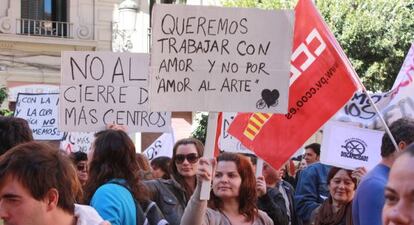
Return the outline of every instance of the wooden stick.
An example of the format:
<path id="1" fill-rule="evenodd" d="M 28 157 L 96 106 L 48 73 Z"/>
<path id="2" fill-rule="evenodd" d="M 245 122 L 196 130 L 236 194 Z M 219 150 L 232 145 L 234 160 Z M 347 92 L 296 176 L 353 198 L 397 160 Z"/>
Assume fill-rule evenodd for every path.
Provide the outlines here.
<path id="1" fill-rule="evenodd" d="M 217 121 L 218 113 L 216 112 L 209 112 L 207 128 L 206 140 L 203 157 L 210 159 L 214 157 L 215 140 L 217 125 Z M 210 196 L 211 184 L 211 182 L 205 181 L 202 182 L 200 200 L 209 200 Z M 210 167 L 210 173 L 212 173 L 212 167 Z M 211 177 L 214 177 L 213 173 Z"/>
<path id="2" fill-rule="evenodd" d="M 255 176 L 256 174 L 256 178 L 262 176 L 263 164 L 264 163 L 263 159 L 259 158 L 257 158 L 256 171 Z"/>

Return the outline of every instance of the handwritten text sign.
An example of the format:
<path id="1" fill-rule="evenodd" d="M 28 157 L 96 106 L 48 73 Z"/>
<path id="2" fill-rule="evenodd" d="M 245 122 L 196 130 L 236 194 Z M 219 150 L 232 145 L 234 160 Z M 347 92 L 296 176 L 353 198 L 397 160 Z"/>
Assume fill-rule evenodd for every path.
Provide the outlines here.
<path id="1" fill-rule="evenodd" d="M 95 138 L 94 135 L 96 133 L 90 132 L 65 132 L 65 133 L 59 147 L 68 153 L 81 151 L 82 152 L 88 153 Z"/>
<path id="2" fill-rule="evenodd" d="M 151 61 L 150 84 L 150 106 L 153 111 L 193 111 L 262 112 L 287 113 L 290 62 L 293 34 L 294 15 L 292 11 L 283 11 L 252 9 L 173 5 L 155 5 L 153 13 L 153 41 Z"/>
<path id="3" fill-rule="evenodd" d="M 31 129 L 32 129 L 33 137 L 36 140 L 61 140 L 63 136 L 63 132 L 60 132 L 58 128 L 58 108 L 59 94 L 28 94 L 18 93 L 16 108 L 14 116 L 22 118 L 27 120 Z"/>
<path id="4" fill-rule="evenodd" d="M 148 74 L 149 54 L 125 53 L 97 52 L 63 52 L 62 57 L 61 67 L 62 69 L 60 95 L 60 119 L 59 128 L 64 131 L 78 131 L 91 132 L 100 130 L 104 128 L 106 124 L 113 124 L 126 125 L 129 131 L 154 132 L 162 132 L 170 130 L 171 113 L 161 112 L 148 112 Z"/>

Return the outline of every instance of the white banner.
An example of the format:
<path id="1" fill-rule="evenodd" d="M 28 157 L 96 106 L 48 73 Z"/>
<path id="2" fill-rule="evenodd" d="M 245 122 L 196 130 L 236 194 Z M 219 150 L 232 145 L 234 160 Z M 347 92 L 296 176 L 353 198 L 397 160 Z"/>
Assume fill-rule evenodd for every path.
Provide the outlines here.
<path id="1" fill-rule="evenodd" d="M 321 148 L 321 162 L 325 164 L 350 169 L 354 169 L 362 166 L 370 170 L 381 161 L 380 149 L 383 132 L 379 131 L 355 127 L 355 126 L 339 122 L 328 122 L 325 126 L 323 130 L 324 135 L 323 136 Z"/>
<path id="2" fill-rule="evenodd" d="M 404 117 L 414 118 L 414 44 L 410 50 L 405 60 L 392 90 L 385 93 L 381 93 L 371 94 L 371 97 L 376 104 L 387 124 L 389 125 L 397 119 Z M 352 122 L 356 125 L 377 130 L 384 130 L 384 127 L 377 115 L 373 107 L 371 106 L 367 97 L 364 93 L 356 93 L 354 96 L 346 105 L 342 110 L 338 112 L 332 120 L 348 122 Z"/>
<path id="3" fill-rule="evenodd" d="M 173 152 L 173 148 L 175 141 L 175 139 L 173 133 L 164 133 L 151 144 L 148 148 L 144 150 L 143 154 L 145 154 L 148 159 L 151 160 L 158 157 L 162 156 L 166 156 L 167 157 L 172 158 Z"/>
<path id="4" fill-rule="evenodd" d="M 104 129 L 106 124 L 111 124 L 126 125 L 129 132 L 139 131 L 142 132 L 165 132 L 171 130 L 171 112 L 148 112 L 148 90 L 149 54 L 127 53 L 97 52 L 64 52 L 62 55 L 61 70 L 62 68 L 60 92 L 60 115 L 59 128 L 64 131 L 76 131 L 93 132 Z"/>
<path id="5" fill-rule="evenodd" d="M 407 74 L 411 74 L 411 77 L 413 77 L 414 73 L 414 44 L 413 42 L 409 50 L 402 66 L 393 85 L 392 89 L 397 88 L 406 78 Z"/>
<path id="6" fill-rule="evenodd" d="M 150 85 L 150 106 L 153 111 L 198 111 L 235 112 L 262 112 L 287 113 L 290 63 L 293 36 L 294 14 L 292 10 L 269 10 L 238 8 L 231 8 L 162 4 L 155 5 L 153 11 L 152 32 L 153 42 L 151 60 Z"/>
<path id="7" fill-rule="evenodd" d="M 30 127 L 32 130 L 34 140 L 61 140 L 63 136 L 63 132 L 59 131 L 58 126 L 58 110 L 59 94 L 35 94 L 19 93 L 17 97 L 16 109 L 13 116 L 22 118 L 27 120 Z"/>
<path id="8" fill-rule="evenodd" d="M 90 132 L 65 132 L 63 139 L 60 144 L 60 148 L 68 153 L 81 151 L 82 152 L 89 153 L 92 144 L 95 138 L 94 135 L 96 133 Z"/>

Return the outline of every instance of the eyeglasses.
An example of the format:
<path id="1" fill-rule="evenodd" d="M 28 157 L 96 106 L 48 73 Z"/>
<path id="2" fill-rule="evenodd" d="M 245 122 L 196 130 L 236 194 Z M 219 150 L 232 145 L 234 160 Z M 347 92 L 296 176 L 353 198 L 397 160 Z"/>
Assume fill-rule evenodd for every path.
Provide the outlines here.
<path id="1" fill-rule="evenodd" d="M 199 157 L 197 154 L 198 153 L 191 153 L 186 155 L 182 154 L 177 154 L 175 157 L 175 159 L 176 163 L 181 164 L 185 161 L 186 158 L 188 162 L 192 164 L 196 163 L 198 161 Z"/>
<path id="2" fill-rule="evenodd" d="M 82 171 L 89 169 L 88 168 L 86 164 L 79 164 L 77 165 L 76 166 L 77 170 Z"/>

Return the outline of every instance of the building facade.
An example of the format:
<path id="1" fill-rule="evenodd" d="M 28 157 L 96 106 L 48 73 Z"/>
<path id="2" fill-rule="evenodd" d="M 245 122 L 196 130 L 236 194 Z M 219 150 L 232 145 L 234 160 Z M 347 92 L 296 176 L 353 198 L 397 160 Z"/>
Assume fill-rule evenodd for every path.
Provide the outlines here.
<path id="1" fill-rule="evenodd" d="M 9 99 L 3 104 L 4 108 L 8 104 L 10 109 L 14 111 L 14 106 L 18 93 L 55 93 L 59 91 L 60 77 L 60 57 L 62 51 L 82 51 L 149 52 L 150 46 L 150 6 L 156 1 L 124 0 L 1 0 L 0 5 L 0 87 L 5 86 L 9 91 Z M 190 136 L 193 113 L 173 113 L 173 126 L 177 139 Z M 144 149 L 161 134 L 143 134 L 137 141 L 138 146 Z"/>

